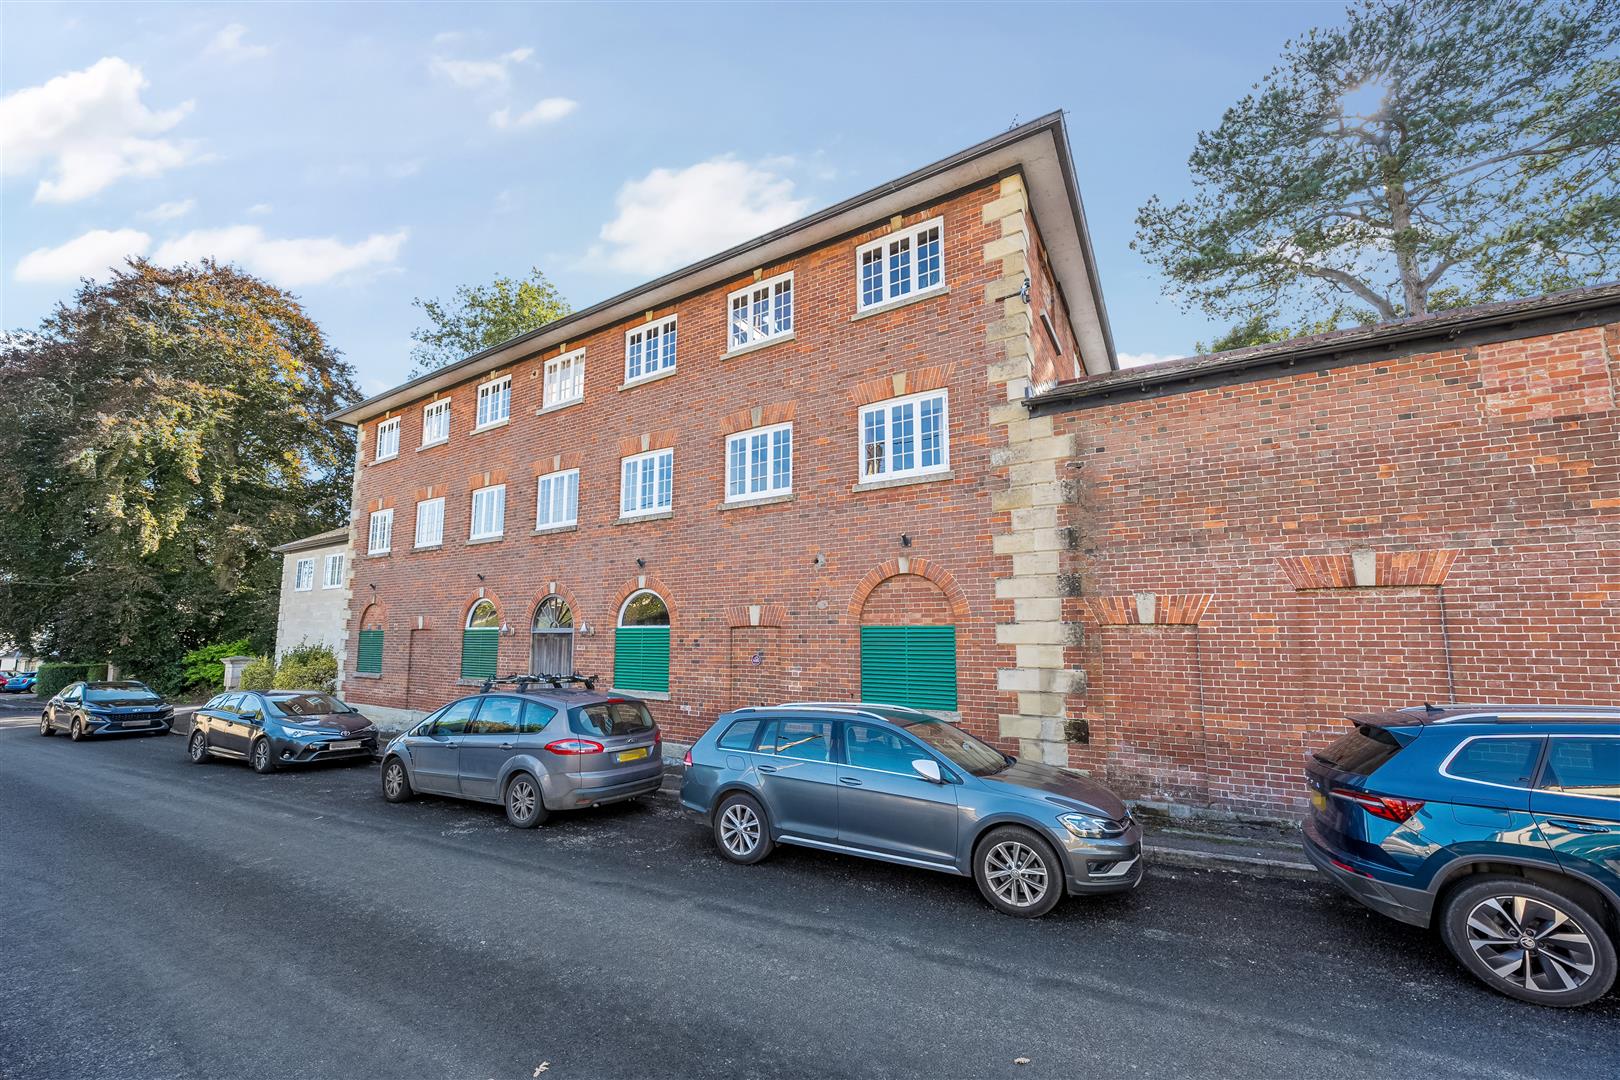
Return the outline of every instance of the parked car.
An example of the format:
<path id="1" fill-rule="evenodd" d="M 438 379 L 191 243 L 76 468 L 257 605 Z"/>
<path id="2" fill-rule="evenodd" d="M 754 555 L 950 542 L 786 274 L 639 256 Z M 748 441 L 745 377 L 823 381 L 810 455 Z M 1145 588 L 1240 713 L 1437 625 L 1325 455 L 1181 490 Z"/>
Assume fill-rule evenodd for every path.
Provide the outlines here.
<path id="1" fill-rule="evenodd" d="M 381 771 L 383 794 L 389 802 L 403 802 L 418 792 L 504 805 L 509 823 L 522 829 L 537 826 L 554 811 L 588 807 L 632 799 L 658 791 L 663 775 L 661 734 L 643 702 L 629 697 L 567 687 L 531 691 L 525 682 L 518 691 L 491 691 L 451 701 L 386 746 Z"/>
<path id="2" fill-rule="evenodd" d="M 6 693 L 26 693 L 34 691 L 37 682 L 37 673 L 33 672 L 15 673 L 5 680 L 3 688 Z"/>
<path id="3" fill-rule="evenodd" d="M 1321 870 L 1362 903 L 1386 916 L 1419 926 L 1434 926 L 1456 959 L 1487 986 L 1515 998 L 1546 1005 L 1576 1006 L 1607 994 L 1616 977 L 1616 941 L 1620 939 L 1620 708 L 1446 704 L 1349 717 L 1353 730 L 1314 756 L 1306 771 L 1311 805 L 1304 829 L 1305 852 Z"/>
<path id="4" fill-rule="evenodd" d="M 75 682 L 65 687 L 44 704 L 41 715 L 40 734 L 48 737 L 63 729 L 74 742 L 92 736 L 135 733 L 164 734 L 170 730 L 174 709 L 146 684 L 136 681 L 102 682 Z"/>
<path id="5" fill-rule="evenodd" d="M 229 692 L 214 696 L 194 714 L 186 752 L 192 763 L 203 764 L 215 757 L 247 761 L 256 773 L 267 774 L 281 766 L 337 760 L 367 761 L 374 760 L 378 733 L 370 720 L 332 694 L 314 690 L 272 690 L 260 692 Z"/>
<path id="6" fill-rule="evenodd" d="M 854 703 L 796 703 L 724 713 L 689 751 L 680 802 L 711 826 L 720 855 L 742 865 L 758 862 L 781 842 L 973 877 L 986 900 L 1000 912 L 1035 918 L 1050 911 L 1065 894 L 1097 894 L 1132 889 L 1142 880 L 1141 831 L 1122 802 L 1102 785 L 1047 765 L 1022 761 L 927 713 L 895 706 Z"/>

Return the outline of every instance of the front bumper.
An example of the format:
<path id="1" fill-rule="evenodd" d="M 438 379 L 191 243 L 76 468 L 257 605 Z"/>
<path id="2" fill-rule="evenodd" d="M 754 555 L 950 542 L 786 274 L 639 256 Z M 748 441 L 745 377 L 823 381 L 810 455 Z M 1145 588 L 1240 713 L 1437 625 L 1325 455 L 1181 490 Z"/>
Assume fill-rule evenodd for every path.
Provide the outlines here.
<path id="1" fill-rule="evenodd" d="M 314 737 L 298 739 L 271 738 L 272 755 L 278 765 L 308 764 L 325 761 L 371 759 L 376 758 L 377 738 L 375 733 L 357 738 L 327 737 Z M 338 744 L 356 742 L 357 746 L 339 748 Z"/>
<path id="2" fill-rule="evenodd" d="M 1104 894 L 1131 890 L 1140 884 L 1144 871 L 1142 852 L 1142 831 L 1139 825 L 1134 824 L 1118 838 L 1081 838 L 1062 828 L 1053 834 L 1065 864 L 1065 878 L 1068 891 L 1072 894 Z"/>
<path id="3" fill-rule="evenodd" d="M 172 717 L 137 720 L 121 719 L 115 716 L 99 717 L 91 715 L 86 718 L 85 733 L 91 735 L 168 732 L 172 725 Z"/>
<path id="4" fill-rule="evenodd" d="M 1426 928 L 1431 920 L 1434 898 L 1426 890 L 1394 884 L 1372 877 L 1367 872 L 1356 870 L 1353 863 L 1323 847 L 1307 827 L 1303 841 L 1304 852 L 1312 863 L 1344 891 L 1374 911 L 1402 922 Z"/>

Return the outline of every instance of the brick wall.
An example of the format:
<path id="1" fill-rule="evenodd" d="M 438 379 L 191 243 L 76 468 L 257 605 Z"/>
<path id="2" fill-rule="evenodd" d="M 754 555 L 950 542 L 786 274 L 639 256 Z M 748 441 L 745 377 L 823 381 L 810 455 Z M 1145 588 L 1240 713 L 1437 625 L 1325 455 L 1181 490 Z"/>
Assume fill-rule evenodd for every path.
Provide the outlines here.
<path id="1" fill-rule="evenodd" d="M 1108 778 L 1126 794 L 1277 811 L 1299 804 L 1302 757 L 1342 732 L 1344 712 L 1448 699 L 1620 703 L 1620 414 L 1616 410 L 1620 325 L 1388 359 L 1056 414 L 1057 430 L 1074 438 L 1076 550 L 1064 562 L 1074 581 L 1064 612 L 1088 630 L 1066 659 L 1087 674 L 1088 690 L 1070 709 L 1089 723 L 1090 743 L 1070 746 L 1070 763 Z"/>

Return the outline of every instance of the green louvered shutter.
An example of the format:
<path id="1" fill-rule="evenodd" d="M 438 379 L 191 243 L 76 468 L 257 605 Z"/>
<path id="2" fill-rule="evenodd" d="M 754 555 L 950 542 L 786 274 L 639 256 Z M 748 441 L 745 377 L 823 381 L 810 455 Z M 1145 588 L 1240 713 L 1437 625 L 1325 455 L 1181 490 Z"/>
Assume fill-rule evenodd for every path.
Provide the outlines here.
<path id="1" fill-rule="evenodd" d="M 668 693 L 669 687 L 670 628 L 665 626 L 618 627 L 615 636 L 615 661 L 613 686 L 618 689 Z"/>
<path id="2" fill-rule="evenodd" d="M 464 630 L 461 669 L 461 676 L 465 678 L 484 678 L 496 676 L 497 671 L 497 660 L 499 629 L 494 627 Z"/>
<path id="3" fill-rule="evenodd" d="M 957 707 L 955 626 L 862 626 L 861 631 L 861 699 L 866 702 L 897 704 L 925 710 L 954 711 Z"/>
<path id="4" fill-rule="evenodd" d="M 359 649 L 356 668 L 357 672 L 366 673 L 382 673 L 382 654 L 384 631 L 372 629 L 359 631 Z"/>

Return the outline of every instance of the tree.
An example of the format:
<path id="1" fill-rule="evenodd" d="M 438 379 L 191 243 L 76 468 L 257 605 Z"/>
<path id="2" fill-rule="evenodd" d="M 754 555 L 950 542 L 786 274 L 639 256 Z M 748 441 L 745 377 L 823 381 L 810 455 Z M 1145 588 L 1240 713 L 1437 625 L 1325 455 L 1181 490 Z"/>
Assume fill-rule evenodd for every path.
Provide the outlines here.
<path id="1" fill-rule="evenodd" d="M 1195 343 L 1194 352 L 1200 354 L 1222 352 L 1329 332 L 1345 321 L 1364 325 L 1375 321 L 1370 314 L 1342 306 L 1324 318 L 1292 328 L 1274 323 L 1271 316 L 1263 313 L 1256 313 L 1241 321 L 1208 345 L 1201 341 Z"/>
<path id="2" fill-rule="evenodd" d="M 135 259 L 104 283 L 86 282 L 32 334 L 11 335 L 0 347 L 0 430 L 7 432 L 0 454 L 0 635 L 73 659 L 112 659 L 133 674 L 178 682 L 182 654 L 212 643 L 247 637 L 253 650 L 267 651 L 273 641 L 280 574 L 271 546 L 347 522 L 353 463 L 353 437 L 323 417 L 357 398 L 351 371 L 290 294 L 213 261 L 169 269 Z"/>
<path id="3" fill-rule="evenodd" d="M 488 285 L 458 286 L 449 304 L 433 299 L 416 298 L 412 304 L 421 309 L 431 325 L 413 330 L 413 377 L 457 361 L 571 314 L 570 306 L 538 268 L 532 268 L 526 281 L 500 276 Z"/>
<path id="4" fill-rule="evenodd" d="M 1197 194 L 1172 206 L 1155 196 L 1138 212 L 1136 248 L 1159 267 L 1187 307 L 1238 320 L 1289 308 L 1310 318 L 1348 301 L 1384 320 L 1462 305 L 1550 291 L 1606 279 L 1620 267 L 1620 63 L 1617 0 L 1577 0 L 1563 4 L 1470 0 L 1360 1 L 1341 28 L 1317 29 L 1286 45 L 1280 63 L 1209 132 L 1201 133 L 1189 161 Z"/>

